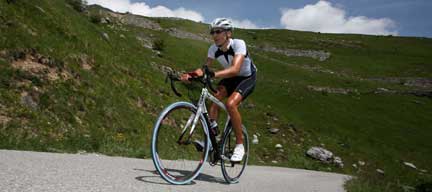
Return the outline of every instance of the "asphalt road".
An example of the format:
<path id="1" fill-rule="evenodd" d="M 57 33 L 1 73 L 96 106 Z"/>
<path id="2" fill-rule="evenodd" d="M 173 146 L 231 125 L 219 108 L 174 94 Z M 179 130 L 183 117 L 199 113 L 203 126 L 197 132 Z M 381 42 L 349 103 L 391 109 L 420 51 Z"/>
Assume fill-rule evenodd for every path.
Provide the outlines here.
<path id="1" fill-rule="evenodd" d="M 31 191 L 57 192 L 88 191 L 120 192 L 139 191 L 147 192 L 174 191 L 196 192 L 213 191 L 233 191 L 262 192 L 267 191 L 276 192 L 280 191 L 289 192 L 337 192 L 344 191 L 343 184 L 350 177 L 345 175 L 313 171 L 275 167 L 253 166 L 248 166 L 239 183 L 230 185 L 225 183 L 219 166 L 212 167 L 206 164 L 201 175 L 190 184 L 179 186 L 168 184 L 156 173 L 151 159 L 139 159 L 119 157 L 112 157 L 95 154 L 70 154 L 48 153 L 4 150 L 0 150 L 0 191 L 14 192 Z"/>

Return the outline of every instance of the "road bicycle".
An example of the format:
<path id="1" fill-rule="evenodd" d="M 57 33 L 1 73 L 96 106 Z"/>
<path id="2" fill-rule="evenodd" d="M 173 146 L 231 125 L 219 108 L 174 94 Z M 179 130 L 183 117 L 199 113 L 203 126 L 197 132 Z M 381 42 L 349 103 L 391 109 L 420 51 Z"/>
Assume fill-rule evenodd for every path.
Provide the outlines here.
<path id="1" fill-rule="evenodd" d="M 220 165 L 224 179 L 228 184 L 237 183 L 244 171 L 248 161 L 249 147 L 248 135 L 245 126 L 242 126 L 245 154 L 241 162 L 231 162 L 230 159 L 233 153 L 236 142 L 235 133 L 230 121 L 230 117 L 224 104 L 210 93 L 209 88 L 212 92 L 216 92 L 211 83 L 210 71 L 206 65 L 202 67 L 204 74 L 202 77 L 196 77 L 188 80 L 198 82 L 202 87 L 201 94 L 197 102 L 188 102 L 182 101 L 173 103 L 164 109 L 159 116 L 154 126 L 152 135 L 151 148 L 152 160 L 157 171 L 163 179 L 172 184 L 180 185 L 189 183 L 199 175 L 203 167 L 204 163 L 208 161 L 211 166 Z M 214 132 L 210 130 L 210 126 L 208 113 L 206 105 L 207 100 L 216 104 L 227 113 L 226 122 L 221 137 L 217 137 Z M 180 80 L 174 73 L 168 73 L 167 80 L 170 80 L 172 90 L 178 97 L 182 96 L 175 87 L 175 82 Z"/>

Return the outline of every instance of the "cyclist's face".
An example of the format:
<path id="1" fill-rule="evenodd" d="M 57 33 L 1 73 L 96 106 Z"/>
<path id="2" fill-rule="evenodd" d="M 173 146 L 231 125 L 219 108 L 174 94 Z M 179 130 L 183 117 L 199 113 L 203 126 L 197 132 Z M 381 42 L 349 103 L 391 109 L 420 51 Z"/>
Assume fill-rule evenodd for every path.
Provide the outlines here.
<path id="1" fill-rule="evenodd" d="M 213 29 L 212 29 L 210 33 L 212 36 L 215 43 L 215 44 L 219 46 L 224 44 L 227 38 L 227 33 L 224 29 L 220 29 L 217 28 Z"/>

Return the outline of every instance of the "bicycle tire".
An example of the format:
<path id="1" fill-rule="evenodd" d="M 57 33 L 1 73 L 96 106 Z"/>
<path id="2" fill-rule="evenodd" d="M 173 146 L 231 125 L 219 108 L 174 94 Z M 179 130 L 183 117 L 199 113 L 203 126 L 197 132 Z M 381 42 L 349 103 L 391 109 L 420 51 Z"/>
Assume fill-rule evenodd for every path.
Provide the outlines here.
<path id="1" fill-rule="evenodd" d="M 152 160 L 157 171 L 163 179 L 172 184 L 180 185 L 189 183 L 198 176 L 202 169 L 204 164 L 207 160 L 209 149 L 209 143 L 208 128 L 203 115 L 200 115 L 197 125 L 193 134 L 193 137 L 201 135 L 204 145 L 201 152 L 192 144 L 179 144 L 179 140 L 181 133 L 178 132 L 178 128 L 183 129 L 181 124 L 187 124 L 189 123 L 173 118 L 184 117 L 189 120 L 191 116 L 195 116 L 197 109 L 195 105 L 187 102 L 176 102 L 165 108 L 159 116 L 154 126 L 152 135 L 151 148 Z M 183 170 L 178 166 L 173 166 L 174 164 L 183 162 L 185 166 L 186 164 L 190 164 L 191 169 Z M 188 155 L 199 158 L 199 160 L 189 159 Z M 186 136 L 187 138 L 190 128 L 186 130 Z M 184 157 L 183 159 L 176 156 L 178 155 Z M 198 153 L 197 154 L 193 153 L 195 149 Z"/>
<path id="2" fill-rule="evenodd" d="M 242 161 L 239 163 L 233 163 L 229 160 L 234 150 L 236 144 L 235 140 L 235 135 L 234 131 L 231 126 L 228 130 L 224 135 L 222 142 L 221 154 L 225 157 L 221 159 L 221 167 L 223 176 L 226 182 L 231 184 L 238 183 L 240 177 L 244 172 L 247 165 L 249 154 L 249 140 L 248 135 L 246 129 L 244 125 L 242 125 L 243 139 L 243 143 L 245 151 L 245 154 Z"/>

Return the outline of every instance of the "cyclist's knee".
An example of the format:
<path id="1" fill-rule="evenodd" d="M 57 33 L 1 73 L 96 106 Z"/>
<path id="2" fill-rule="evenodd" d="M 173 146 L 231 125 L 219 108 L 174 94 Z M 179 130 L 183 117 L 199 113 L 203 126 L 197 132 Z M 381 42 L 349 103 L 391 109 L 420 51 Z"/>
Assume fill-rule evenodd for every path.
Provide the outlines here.
<path id="1" fill-rule="evenodd" d="M 237 110 L 238 106 L 238 103 L 234 100 L 228 100 L 226 104 L 226 106 L 227 110 L 231 111 L 233 110 Z"/>
<path id="2" fill-rule="evenodd" d="M 228 99 L 226 103 L 226 106 L 229 111 L 234 111 L 232 110 L 236 111 L 242 100 L 242 95 L 240 93 L 236 92 L 234 92 Z"/>
<path id="3" fill-rule="evenodd" d="M 222 100 L 224 97 L 223 93 L 221 91 L 217 91 L 217 93 L 213 95 L 217 98 L 217 99 Z"/>

